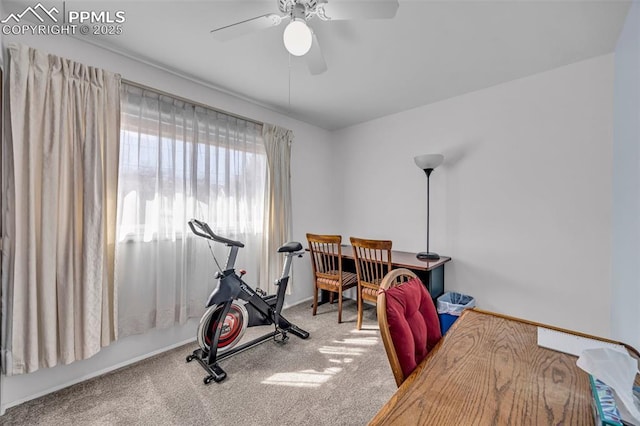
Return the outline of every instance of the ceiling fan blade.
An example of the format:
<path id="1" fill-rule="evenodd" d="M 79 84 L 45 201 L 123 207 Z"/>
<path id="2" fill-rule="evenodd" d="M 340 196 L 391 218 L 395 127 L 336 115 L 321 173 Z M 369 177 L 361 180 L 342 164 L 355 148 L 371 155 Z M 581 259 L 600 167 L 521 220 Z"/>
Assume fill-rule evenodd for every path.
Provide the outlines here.
<path id="1" fill-rule="evenodd" d="M 277 26 L 285 19 L 289 16 L 280 16 L 276 14 L 267 14 L 229 25 L 212 30 L 211 33 L 214 38 L 221 41 L 225 41 L 243 36 L 251 32 L 272 27 Z"/>
<path id="2" fill-rule="evenodd" d="M 329 20 L 371 19 L 389 19 L 394 17 L 399 6 L 398 0 L 325 0 L 324 4 L 317 6 L 324 9 L 324 17 Z"/>
<path id="3" fill-rule="evenodd" d="M 317 39 L 315 33 L 312 33 L 312 44 L 310 49 L 308 53 L 304 56 L 306 60 L 309 70 L 312 75 L 317 75 L 323 73 L 327 70 L 327 66 Z"/>

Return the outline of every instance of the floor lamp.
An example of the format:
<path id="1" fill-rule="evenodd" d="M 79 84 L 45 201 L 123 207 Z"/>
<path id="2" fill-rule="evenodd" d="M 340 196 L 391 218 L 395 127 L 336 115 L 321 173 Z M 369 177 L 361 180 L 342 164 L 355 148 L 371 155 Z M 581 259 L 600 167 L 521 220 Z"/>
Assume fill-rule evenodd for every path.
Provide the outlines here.
<path id="1" fill-rule="evenodd" d="M 428 260 L 436 260 L 440 258 L 438 254 L 429 251 L 429 179 L 432 171 L 443 162 L 444 158 L 442 154 L 427 154 L 414 157 L 414 160 L 417 166 L 424 171 L 427 177 L 427 199 L 426 210 L 427 214 L 426 242 L 427 240 L 426 252 L 419 252 L 416 257 L 419 259 Z"/>

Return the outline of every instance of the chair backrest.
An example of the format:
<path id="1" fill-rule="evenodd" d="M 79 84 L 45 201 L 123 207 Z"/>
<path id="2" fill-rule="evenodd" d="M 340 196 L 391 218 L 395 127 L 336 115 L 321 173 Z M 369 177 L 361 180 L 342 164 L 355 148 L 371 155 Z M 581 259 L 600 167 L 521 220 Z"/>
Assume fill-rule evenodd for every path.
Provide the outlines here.
<path id="1" fill-rule="evenodd" d="M 307 233 L 306 235 L 310 252 L 313 271 L 315 278 L 325 278 L 331 280 L 337 280 L 341 281 L 342 265 L 342 258 L 341 243 L 342 237 L 339 235 L 320 235 Z"/>
<path id="2" fill-rule="evenodd" d="M 374 240 L 351 237 L 350 239 L 355 259 L 357 273 L 359 282 L 365 286 L 376 291 L 385 275 L 391 270 L 392 266 L 391 255 L 392 241 L 388 240 Z"/>
<path id="3" fill-rule="evenodd" d="M 402 268 L 391 271 L 382 281 L 378 294 L 377 305 L 377 316 L 382 339 L 398 388 L 441 338 L 439 319 L 432 299 L 420 279 L 410 270 Z"/>

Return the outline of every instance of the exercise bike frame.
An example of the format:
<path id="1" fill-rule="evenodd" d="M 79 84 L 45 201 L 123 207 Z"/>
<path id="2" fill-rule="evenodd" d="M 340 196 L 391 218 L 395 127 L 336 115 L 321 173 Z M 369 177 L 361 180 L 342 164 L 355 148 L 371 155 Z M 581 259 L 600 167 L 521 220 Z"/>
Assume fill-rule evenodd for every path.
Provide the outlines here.
<path id="1" fill-rule="evenodd" d="M 210 345 L 208 353 L 201 348 L 197 349 L 185 359 L 189 362 L 195 359 L 210 374 L 204 378 L 204 383 L 208 385 L 211 381 L 220 382 L 226 378 L 226 374 L 217 362 L 271 339 L 279 339 L 282 343 L 288 339 L 287 333 L 289 332 L 303 339 L 309 338 L 309 333 L 286 320 L 280 313 L 282 308 L 289 279 L 289 274 L 293 257 L 301 257 L 304 252 L 300 244 L 294 242 L 286 244 L 278 249 L 278 253 L 285 253 L 285 262 L 281 276 L 276 282 L 277 289 L 275 307 L 268 303 L 265 299 L 272 300 L 273 296 L 262 297 L 237 274 L 234 267 L 239 248 L 245 247 L 243 243 L 227 239 L 216 235 L 206 223 L 193 219 L 189 223 L 191 230 L 198 236 L 212 240 L 230 247 L 224 271 L 216 272 L 217 285 L 209 297 L 206 307 L 223 306 L 222 310 L 216 319 L 211 317 L 210 321 L 217 321 L 216 329 Z M 262 325 L 275 324 L 275 330 L 218 355 L 218 344 L 222 331 L 225 319 L 235 299 L 246 300 L 248 305 L 263 317 Z"/>

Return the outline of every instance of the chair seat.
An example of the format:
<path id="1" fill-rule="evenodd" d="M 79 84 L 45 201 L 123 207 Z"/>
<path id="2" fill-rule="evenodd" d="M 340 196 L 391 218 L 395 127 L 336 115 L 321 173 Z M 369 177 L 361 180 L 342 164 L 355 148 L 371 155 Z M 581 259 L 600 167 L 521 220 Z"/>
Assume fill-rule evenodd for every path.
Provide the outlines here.
<path id="1" fill-rule="evenodd" d="M 373 282 L 374 283 L 368 282 L 362 282 L 361 285 L 362 285 L 361 292 L 363 298 L 370 301 L 376 301 L 380 284 L 382 280 L 380 279 Z"/>
<path id="2" fill-rule="evenodd" d="M 344 288 L 354 286 L 357 282 L 357 276 L 355 273 L 343 271 L 342 276 L 342 287 Z M 341 285 L 340 284 L 338 279 L 322 278 L 317 278 L 318 283 L 324 285 L 337 288 Z M 329 274 L 334 274 L 338 275 L 340 271 L 330 271 Z"/>
<path id="3" fill-rule="evenodd" d="M 362 287 L 362 293 L 363 297 L 373 300 L 377 299 L 378 288 L 373 289 L 373 288 L 366 287 Z"/>

